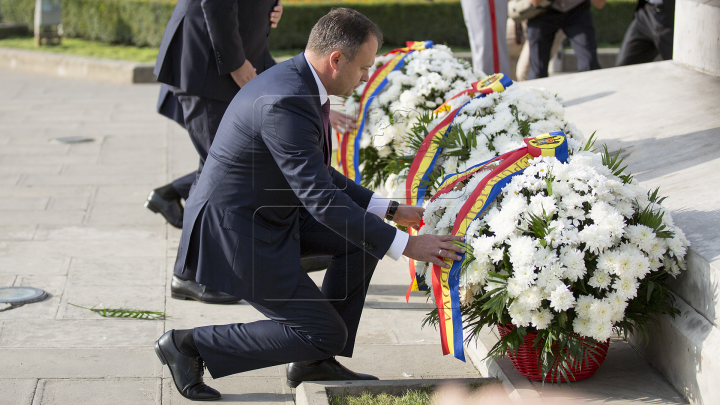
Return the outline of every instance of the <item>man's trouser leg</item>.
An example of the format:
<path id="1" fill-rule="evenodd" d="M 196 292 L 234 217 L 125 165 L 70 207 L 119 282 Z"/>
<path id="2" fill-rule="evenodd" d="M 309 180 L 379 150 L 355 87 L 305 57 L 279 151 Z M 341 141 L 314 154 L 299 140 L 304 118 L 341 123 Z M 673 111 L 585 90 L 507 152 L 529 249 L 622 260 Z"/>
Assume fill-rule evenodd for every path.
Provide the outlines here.
<path id="1" fill-rule="evenodd" d="M 191 172 L 177 179 L 173 180 L 171 184 L 176 191 L 182 199 L 187 200 L 189 196 L 190 190 L 194 182 L 198 172 Z"/>
<path id="2" fill-rule="evenodd" d="M 194 183 L 202 171 L 209 150 L 218 128 L 221 120 L 229 104 L 228 102 L 179 93 L 178 92 L 177 97 L 182 106 L 186 128 L 193 144 L 199 156 L 199 163 L 197 172 L 191 187 L 187 187 L 188 180 L 192 178 L 189 174 L 180 178 L 181 183 L 177 187 L 174 181 L 173 184 L 175 188 L 188 189 L 188 195 L 194 186 Z"/>
<path id="3" fill-rule="evenodd" d="M 529 50 L 529 56 L 530 68 L 527 77 L 528 80 L 547 77 L 549 62 L 551 55 L 551 51 L 556 32 L 560 29 L 560 22 L 561 14 L 555 10 L 548 10 L 547 12 L 527 21 L 526 33 L 528 42 L 526 45 Z"/>
<path id="4" fill-rule="evenodd" d="M 249 303 L 270 319 L 244 324 L 235 324 L 195 328 L 193 335 L 197 346 L 212 376 L 216 378 L 245 371 L 298 361 L 320 360 L 336 355 L 351 357 L 368 286 L 378 260 L 319 223 L 302 210 L 300 235 L 302 255 L 322 254 L 333 255 L 320 290 L 305 273 L 300 276 L 298 288 L 292 298 L 280 306 L 268 308 L 256 303 Z"/>
<path id="5" fill-rule="evenodd" d="M 595 36 L 595 32 L 590 9 L 590 1 L 585 2 L 563 14 L 562 18 L 563 22 L 561 27 L 567 36 L 576 55 L 579 72 L 600 69 L 597 54 L 597 45 Z"/>

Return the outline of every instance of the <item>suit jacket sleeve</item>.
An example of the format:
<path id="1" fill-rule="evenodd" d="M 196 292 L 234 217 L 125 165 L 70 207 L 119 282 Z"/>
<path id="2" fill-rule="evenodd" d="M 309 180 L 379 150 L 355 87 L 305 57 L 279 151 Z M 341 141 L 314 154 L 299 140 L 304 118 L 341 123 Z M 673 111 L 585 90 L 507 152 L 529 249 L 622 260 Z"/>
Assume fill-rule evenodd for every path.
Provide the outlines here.
<path id="1" fill-rule="evenodd" d="M 238 9 L 237 0 L 201 0 L 201 6 L 214 52 L 214 56 L 217 63 L 218 71 L 219 75 L 229 74 L 242 66 L 246 59 L 242 41 L 239 32 Z"/>
<path id="2" fill-rule="evenodd" d="M 334 184 L 342 191 L 346 194 L 357 204 L 362 208 L 367 209 L 374 193 L 364 187 L 359 185 L 330 166 L 330 173 Z"/>
<path id="3" fill-rule="evenodd" d="M 392 243 L 396 233 L 395 228 L 385 223 L 375 215 L 367 212 L 336 185 L 335 181 L 343 182 L 339 173 L 332 175 L 325 165 L 322 151 L 319 145 L 319 129 L 307 109 L 289 102 L 281 103 L 269 107 L 262 123 L 262 138 L 293 191 L 311 215 L 321 223 L 378 259 L 382 259 Z M 357 185 L 350 186 L 350 180 L 343 181 L 349 193 L 357 193 L 358 201 L 362 202 L 366 199 L 365 206 L 367 206 L 369 190 L 360 191 Z"/>

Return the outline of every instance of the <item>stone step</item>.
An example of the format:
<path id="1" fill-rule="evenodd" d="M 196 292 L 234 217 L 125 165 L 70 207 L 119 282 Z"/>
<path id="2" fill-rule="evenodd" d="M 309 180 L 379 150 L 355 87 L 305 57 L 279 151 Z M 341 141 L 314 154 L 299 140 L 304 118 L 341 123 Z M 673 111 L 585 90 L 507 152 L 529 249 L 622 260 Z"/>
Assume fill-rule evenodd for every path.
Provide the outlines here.
<path id="1" fill-rule="evenodd" d="M 619 339 L 612 339 L 607 358 L 594 375 L 586 380 L 560 385 L 531 381 L 520 374 L 513 366 L 508 357 L 496 360 L 486 358 L 490 350 L 499 339 L 496 329 L 485 328 L 480 333 L 477 340 L 470 343 L 465 348 L 467 356 L 484 376 L 500 378 L 506 392 L 513 402 L 520 404 L 593 404 L 638 404 L 642 403 L 683 404 L 688 403 L 659 372 L 651 366 L 627 343 Z"/>

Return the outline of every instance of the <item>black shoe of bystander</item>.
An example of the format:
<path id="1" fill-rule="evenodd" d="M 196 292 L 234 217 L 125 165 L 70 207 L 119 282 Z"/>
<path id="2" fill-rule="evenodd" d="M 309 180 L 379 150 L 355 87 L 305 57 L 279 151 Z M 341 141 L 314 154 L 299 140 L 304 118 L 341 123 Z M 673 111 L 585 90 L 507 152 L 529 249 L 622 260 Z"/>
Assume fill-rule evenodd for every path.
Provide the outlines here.
<path id="1" fill-rule="evenodd" d="M 177 228 L 182 229 L 184 209 L 180 202 L 180 198 L 172 199 L 163 198 L 154 190 L 150 192 L 144 206 L 155 213 L 160 213 L 165 218 L 168 223 Z"/>
<path id="2" fill-rule="evenodd" d="M 185 300 L 190 299 L 210 304 L 231 304 L 240 301 L 240 298 L 231 295 L 226 293 L 215 290 L 205 285 L 197 283 L 193 280 L 185 280 L 173 275 L 171 283 L 171 297 L 175 299 Z"/>

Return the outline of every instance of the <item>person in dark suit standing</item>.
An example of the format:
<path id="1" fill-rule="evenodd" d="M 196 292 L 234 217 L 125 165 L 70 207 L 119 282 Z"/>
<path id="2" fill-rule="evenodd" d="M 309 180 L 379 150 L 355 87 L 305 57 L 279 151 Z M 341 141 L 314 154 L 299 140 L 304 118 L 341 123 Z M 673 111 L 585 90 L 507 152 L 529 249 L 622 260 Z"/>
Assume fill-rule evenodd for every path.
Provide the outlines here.
<path id="1" fill-rule="evenodd" d="M 634 18 L 625 34 L 618 57 L 616 62 L 617 66 L 621 66 L 651 62 L 659 55 L 665 60 L 672 59 L 673 50 L 674 20 L 675 0 L 638 0 Z"/>
<path id="2" fill-rule="evenodd" d="M 214 378 L 290 362 L 287 370 L 288 384 L 296 387 L 301 381 L 372 379 L 377 377 L 353 372 L 334 360 L 336 355 L 351 357 L 369 281 L 379 260 L 387 255 L 396 260 L 402 255 L 448 267 L 443 258 L 458 260 L 462 249 L 450 242 L 461 238 L 444 235 L 411 236 L 384 222 L 382 218 L 417 228 L 425 209 L 392 202 L 349 180 L 330 166 L 331 150 L 328 95 L 348 96 L 365 80 L 383 38 L 377 26 L 359 12 L 338 7 L 318 21 L 311 32 L 305 52 L 266 71 L 240 90 L 226 111 L 196 187 L 187 202 L 175 273 L 244 299 L 269 319 L 250 323 L 207 326 L 166 332 L 154 345 L 161 362 L 168 365 L 178 391 L 187 398 L 197 400 L 220 399 L 220 394 L 202 381 L 203 364 Z M 299 264 L 301 256 L 319 253 L 333 256 L 320 289 L 315 285 Z"/>
<path id="3" fill-rule="evenodd" d="M 162 214 L 171 225 L 181 228 L 184 209 L 180 199 L 187 199 L 197 176 L 202 169 L 222 116 L 237 91 L 260 73 L 275 64 L 268 51 L 270 29 L 278 25 L 282 12 L 281 0 L 179 0 L 164 33 L 154 71 L 162 85 L 158 105 L 158 111 L 186 128 L 193 144 L 199 155 L 199 166 L 197 172 L 183 176 L 166 185 L 151 191 L 144 205 L 151 211 Z M 231 303 L 240 300 L 193 281 L 174 277 L 171 284 L 172 298 L 193 299 L 208 303 Z"/>
<path id="4" fill-rule="evenodd" d="M 200 157 L 200 170 L 225 108 L 239 88 L 258 74 L 275 64 L 268 50 L 270 28 L 276 27 L 282 15 L 282 5 L 280 0 L 228 0 L 209 2 L 198 0 L 180 0 L 174 10 L 163 37 L 155 69 L 158 80 L 162 83 L 158 103 L 158 112 L 175 121 L 188 130 L 192 141 Z M 145 206 L 154 212 L 162 214 L 171 225 L 181 229 L 183 208 L 179 201 L 188 197 L 197 173 L 191 173 L 152 191 L 148 197 Z"/>

